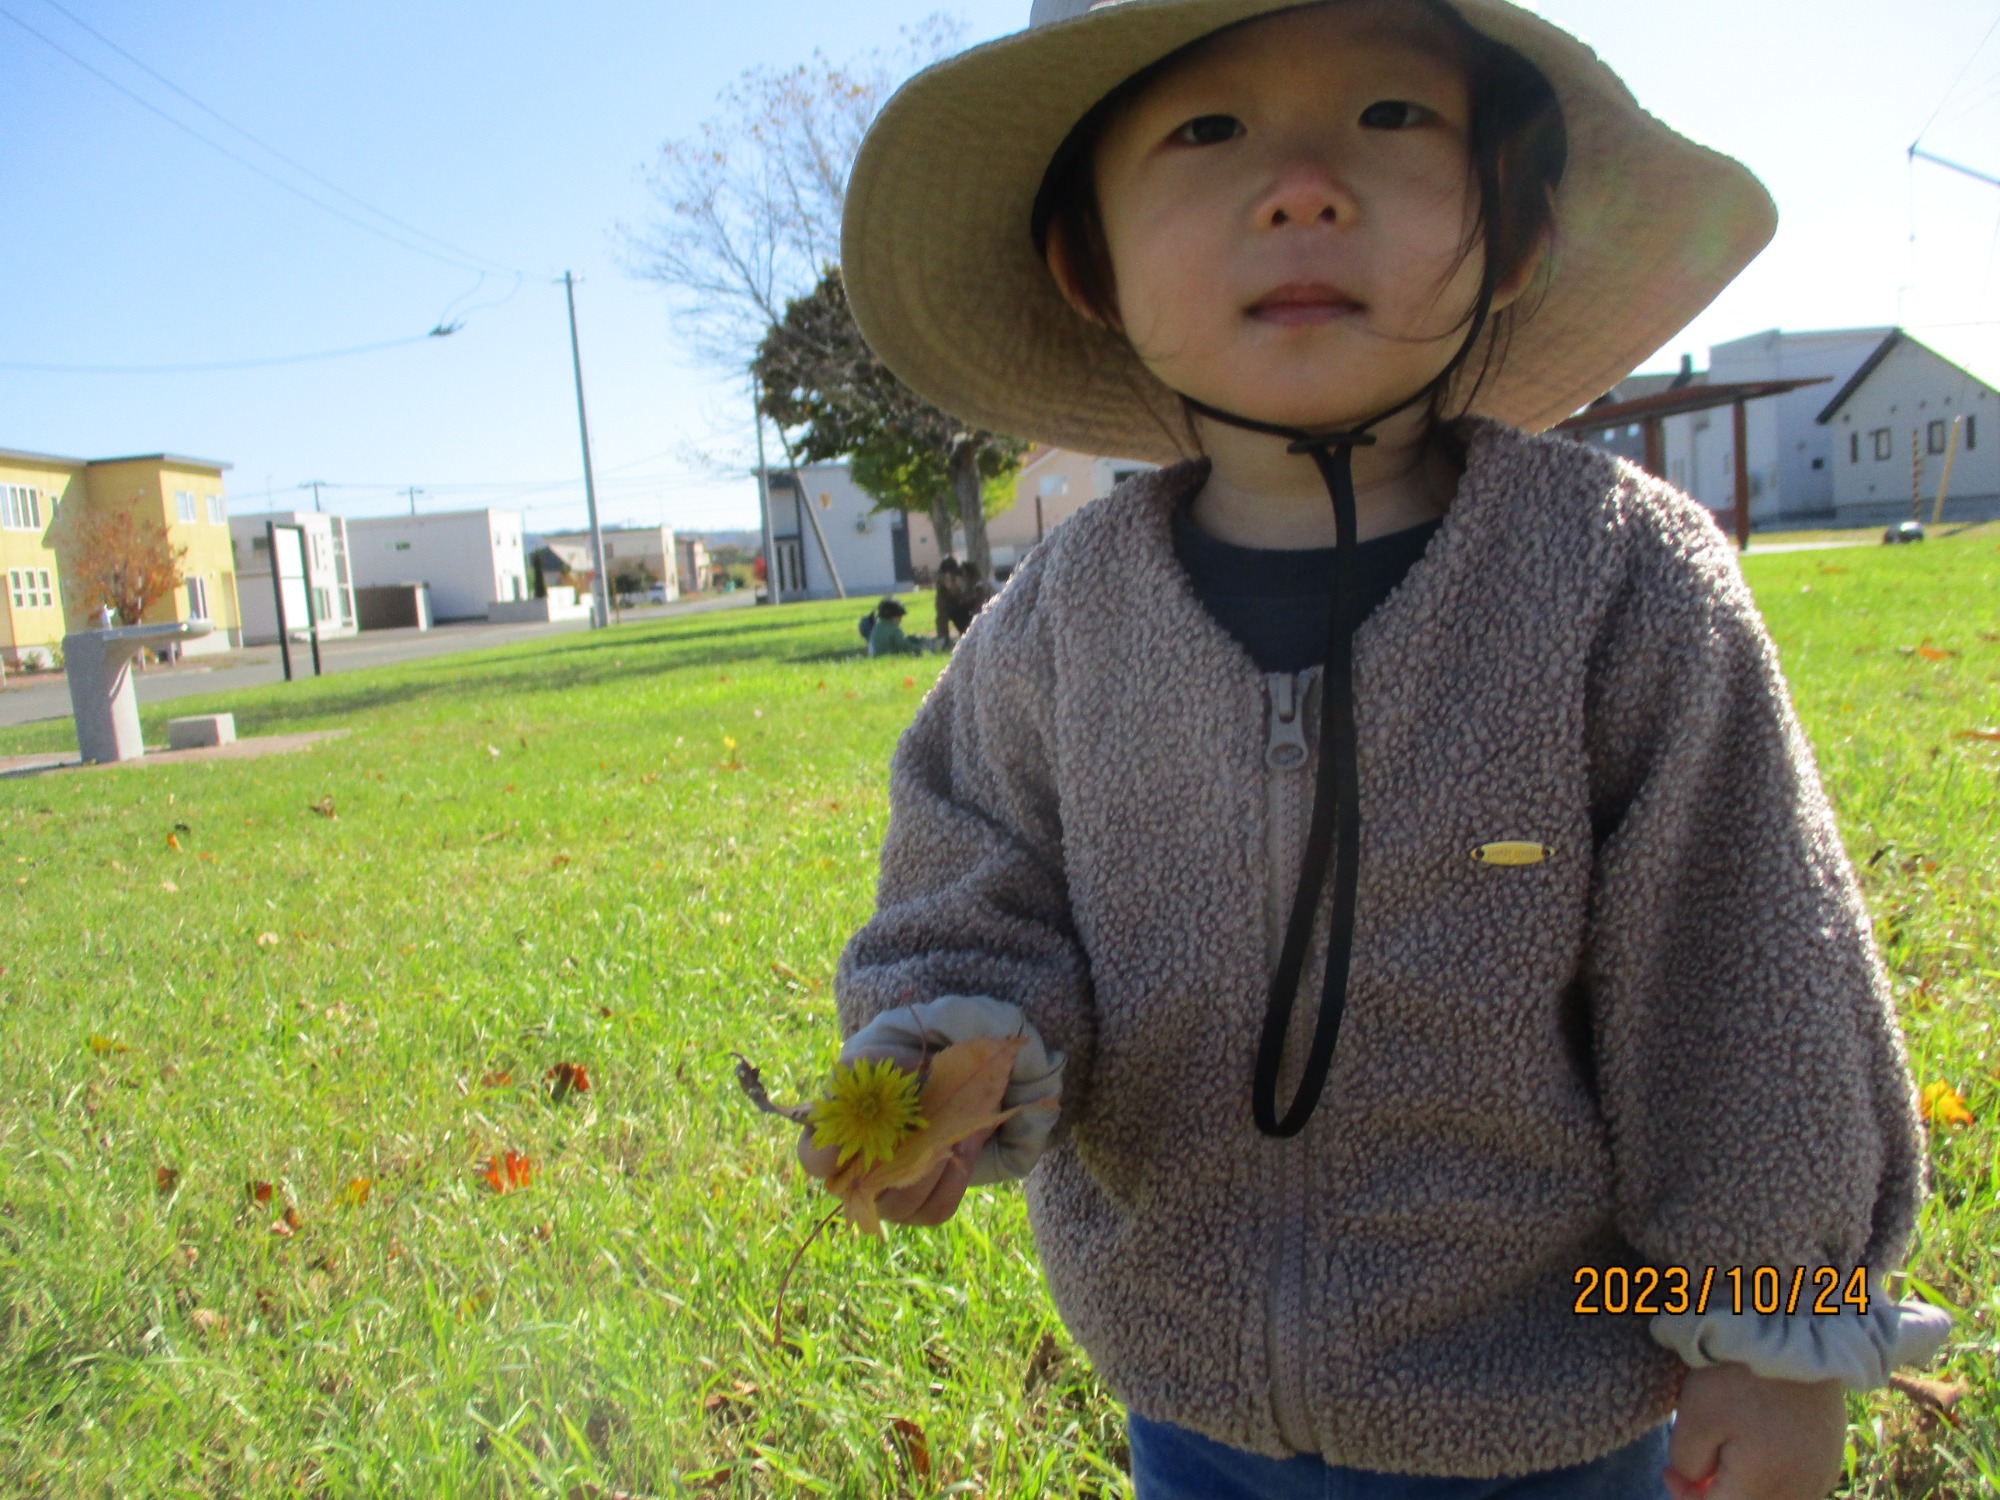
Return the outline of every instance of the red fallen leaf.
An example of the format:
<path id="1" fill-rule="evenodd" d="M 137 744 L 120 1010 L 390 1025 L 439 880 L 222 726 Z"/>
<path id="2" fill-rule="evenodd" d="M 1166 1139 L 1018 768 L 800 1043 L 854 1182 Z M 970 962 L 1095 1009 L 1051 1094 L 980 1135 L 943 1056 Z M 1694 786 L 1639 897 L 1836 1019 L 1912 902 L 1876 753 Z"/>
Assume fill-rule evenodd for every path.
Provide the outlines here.
<path id="1" fill-rule="evenodd" d="M 271 1201 L 273 1194 L 273 1186 L 269 1181 L 255 1180 L 246 1184 L 246 1190 L 251 1200 L 258 1204 L 266 1204 Z"/>
<path id="2" fill-rule="evenodd" d="M 900 1417 L 893 1420 L 885 1437 L 893 1453 L 906 1462 L 914 1477 L 920 1482 L 928 1481 L 932 1471 L 931 1458 L 924 1430 L 915 1422 Z"/>
<path id="3" fill-rule="evenodd" d="M 528 1186 L 533 1174 L 533 1166 L 529 1158 L 509 1150 L 491 1159 L 483 1175 L 489 1186 L 498 1194 Z"/>
<path id="4" fill-rule="evenodd" d="M 481 1087 L 494 1088 L 506 1087 L 513 1083 L 513 1076 L 510 1070 L 502 1070 L 489 1071 L 481 1076 Z"/>
<path id="5" fill-rule="evenodd" d="M 180 1176 L 179 1169 L 162 1165 L 156 1169 L 155 1179 L 156 1191 L 159 1196 L 164 1197 L 171 1195 L 177 1186 Z"/>
<path id="6" fill-rule="evenodd" d="M 554 1102 L 560 1104 L 571 1092 L 586 1093 L 590 1091 L 590 1082 L 586 1066 L 578 1063 L 558 1062 L 550 1067 L 544 1075 Z"/>
<path id="7" fill-rule="evenodd" d="M 210 852 L 204 851 L 197 856 L 202 860 L 213 863 L 216 857 Z"/>

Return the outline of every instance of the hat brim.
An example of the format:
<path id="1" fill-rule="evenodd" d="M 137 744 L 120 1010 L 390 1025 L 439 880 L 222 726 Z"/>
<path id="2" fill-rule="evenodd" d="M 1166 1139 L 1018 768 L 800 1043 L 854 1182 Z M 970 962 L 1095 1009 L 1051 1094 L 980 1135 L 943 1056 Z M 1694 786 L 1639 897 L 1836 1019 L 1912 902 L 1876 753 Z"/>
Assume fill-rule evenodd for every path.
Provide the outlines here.
<path id="1" fill-rule="evenodd" d="M 1169 462 L 1189 453 L 1189 435 L 1178 398 L 1147 372 L 1124 339 L 1082 318 L 1061 298 L 1032 238 L 1032 207 L 1049 163 L 1072 127 L 1098 100 L 1135 72 L 1226 25 L 1296 6 L 1297 0 L 1116 0 L 1087 13 L 980 46 L 919 73 L 890 100 L 864 140 L 848 185 L 843 226 L 843 271 L 852 309 L 869 344 L 899 377 L 928 400 L 974 426 L 1088 453 Z M 1523 55 L 1548 78 L 1563 112 L 1569 156 L 1555 205 L 1556 239 L 1543 292 L 1516 325 L 1504 364 L 1481 388 L 1470 409 L 1534 432 L 1556 423 L 1602 394 L 1697 315 L 1772 238 L 1777 214 L 1767 191 L 1741 163 L 1688 140 L 1643 110 L 1609 68 L 1573 36 L 1505 0 L 1449 0 L 1470 26 Z"/>

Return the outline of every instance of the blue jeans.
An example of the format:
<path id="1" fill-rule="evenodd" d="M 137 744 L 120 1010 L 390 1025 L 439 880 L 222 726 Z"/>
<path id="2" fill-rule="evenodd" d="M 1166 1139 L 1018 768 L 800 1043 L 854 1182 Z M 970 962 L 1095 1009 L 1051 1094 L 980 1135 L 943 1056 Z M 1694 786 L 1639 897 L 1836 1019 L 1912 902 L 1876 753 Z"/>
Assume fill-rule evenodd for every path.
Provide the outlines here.
<path id="1" fill-rule="evenodd" d="M 1569 1467 L 1517 1476 L 1481 1479 L 1383 1473 L 1328 1464 L 1315 1454 L 1276 1460 L 1221 1444 L 1176 1425 L 1157 1423 L 1133 1413 L 1126 1418 L 1135 1500 L 1668 1500 L 1662 1476 L 1668 1460 L 1669 1422 L 1597 1460 Z"/>

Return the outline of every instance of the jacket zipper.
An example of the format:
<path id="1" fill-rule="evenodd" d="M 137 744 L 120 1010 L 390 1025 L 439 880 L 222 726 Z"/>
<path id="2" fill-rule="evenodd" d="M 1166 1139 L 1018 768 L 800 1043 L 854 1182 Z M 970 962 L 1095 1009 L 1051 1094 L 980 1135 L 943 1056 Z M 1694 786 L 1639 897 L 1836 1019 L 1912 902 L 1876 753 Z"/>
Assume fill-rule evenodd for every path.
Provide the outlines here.
<path id="1" fill-rule="evenodd" d="M 1267 1349 L 1274 1414 L 1281 1437 L 1296 1453 L 1318 1452 L 1306 1404 L 1303 1351 L 1304 1277 L 1306 1219 L 1305 1137 L 1271 1142 L 1278 1214 L 1267 1310 Z M 1303 838 L 1300 790 L 1311 753 L 1305 729 L 1307 702 L 1320 669 L 1267 675 L 1268 728 L 1265 767 L 1267 798 L 1267 972 L 1275 968 L 1292 899 L 1287 836 Z"/>

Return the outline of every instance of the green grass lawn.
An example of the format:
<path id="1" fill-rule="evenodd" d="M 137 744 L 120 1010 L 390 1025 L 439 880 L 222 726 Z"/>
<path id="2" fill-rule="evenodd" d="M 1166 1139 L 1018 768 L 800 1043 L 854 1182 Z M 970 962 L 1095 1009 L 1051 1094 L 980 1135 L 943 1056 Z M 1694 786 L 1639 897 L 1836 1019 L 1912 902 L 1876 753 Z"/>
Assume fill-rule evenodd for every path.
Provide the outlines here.
<path id="1" fill-rule="evenodd" d="M 1041 1287 L 1018 1191 L 977 1192 L 947 1230 L 893 1232 L 885 1244 L 831 1232 L 808 1250 L 792 1283 L 785 1353 L 769 1342 L 772 1299 L 789 1256 L 825 1204 L 791 1166 L 787 1133 L 747 1109 L 729 1080 L 729 1050 L 748 1052 L 784 1094 L 810 1085 L 836 1044 L 828 984 L 840 944 L 869 911 L 890 749 L 940 663 L 857 659 L 855 603 L 635 627 L 169 706 L 156 716 L 233 708 L 244 734 L 351 725 L 352 735 L 289 757 L 0 781 L 0 1019 L 0 1492 L 10 1495 L 739 1494 L 1119 1493 L 1123 1418 L 1062 1330 Z M 1853 1493 L 1971 1495 L 2000 1478 L 1993 1241 L 2000 1226 L 2000 1075 L 1990 1030 L 2000 948 L 2000 745 L 1958 735 L 2000 725 L 2000 539 L 1989 532 L 1909 548 L 1749 557 L 1895 973 L 1919 1082 L 1952 1082 L 1976 1123 L 1933 1135 L 1935 1187 L 1912 1268 L 1925 1288 L 1960 1309 L 1959 1337 L 1934 1371 L 1971 1384 L 1952 1429 L 1888 1394 L 1852 1402 Z M 68 744 L 59 724 L 0 733 L 0 752 Z M 583 1064 L 591 1085 L 557 1102 L 542 1081 L 556 1063 Z M 485 1174 L 513 1152 L 526 1183 L 497 1192 Z"/>

